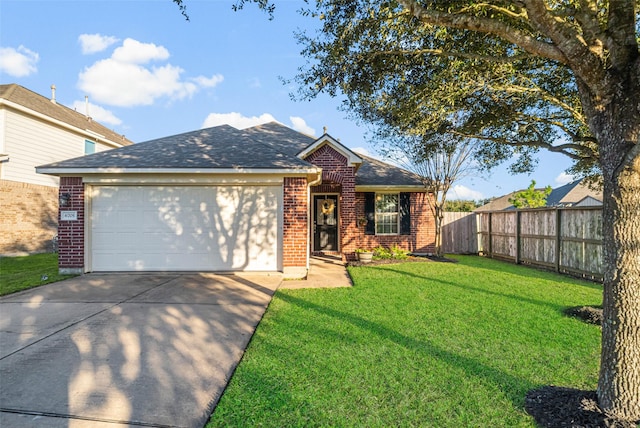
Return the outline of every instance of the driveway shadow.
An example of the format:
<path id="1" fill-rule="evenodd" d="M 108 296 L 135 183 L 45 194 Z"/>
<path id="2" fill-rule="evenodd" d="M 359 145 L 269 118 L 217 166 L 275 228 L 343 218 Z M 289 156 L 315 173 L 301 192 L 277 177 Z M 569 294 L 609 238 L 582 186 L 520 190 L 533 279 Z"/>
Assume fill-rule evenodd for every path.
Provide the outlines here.
<path id="1" fill-rule="evenodd" d="M 84 421 L 90 426 L 99 423 L 197 427 L 204 425 L 238 362 L 281 279 L 276 276 L 256 275 L 242 278 L 232 275 L 194 274 L 108 275 L 87 275 L 0 300 L 0 344 L 11 343 L 11 350 L 0 357 L 0 425 L 16 427 L 29 426 L 76 426 Z"/>

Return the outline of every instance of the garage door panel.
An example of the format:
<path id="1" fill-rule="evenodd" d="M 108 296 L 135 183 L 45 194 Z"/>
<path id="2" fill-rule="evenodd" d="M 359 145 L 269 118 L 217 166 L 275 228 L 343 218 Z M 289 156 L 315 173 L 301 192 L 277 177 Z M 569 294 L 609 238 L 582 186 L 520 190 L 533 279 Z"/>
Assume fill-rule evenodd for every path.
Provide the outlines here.
<path id="1" fill-rule="evenodd" d="M 279 270 L 279 209 L 282 197 L 282 188 L 273 186 L 251 187 L 245 186 L 207 187 L 131 187 L 102 186 L 94 188 L 91 214 L 92 265 L 94 271 L 124 270 Z"/>

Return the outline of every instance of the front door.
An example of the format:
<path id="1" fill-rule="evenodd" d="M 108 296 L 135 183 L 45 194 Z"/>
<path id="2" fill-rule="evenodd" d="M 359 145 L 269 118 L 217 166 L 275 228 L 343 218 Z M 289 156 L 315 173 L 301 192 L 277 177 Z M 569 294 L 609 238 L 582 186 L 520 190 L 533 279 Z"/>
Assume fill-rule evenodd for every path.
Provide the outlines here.
<path id="1" fill-rule="evenodd" d="M 314 238 L 313 251 L 338 251 L 338 195 L 314 195 L 313 200 L 314 213 L 313 214 Z"/>

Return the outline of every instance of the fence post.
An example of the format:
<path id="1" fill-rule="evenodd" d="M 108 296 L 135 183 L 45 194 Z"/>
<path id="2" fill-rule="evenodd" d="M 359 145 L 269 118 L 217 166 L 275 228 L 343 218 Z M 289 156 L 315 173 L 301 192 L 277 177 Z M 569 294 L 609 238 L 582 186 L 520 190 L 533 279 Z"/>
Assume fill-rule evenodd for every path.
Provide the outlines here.
<path id="1" fill-rule="evenodd" d="M 556 207 L 555 225 L 556 229 L 555 242 L 555 271 L 559 273 L 560 271 L 560 262 L 561 240 L 561 209 Z"/>
<path id="2" fill-rule="evenodd" d="M 520 235 L 521 235 L 520 231 L 521 225 L 521 212 L 518 208 L 518 210 L 516 210 L 516 228 L 515 235 L 516 233 L 515 239 L 516 247 L 515 260 L 515 264 L 520 264 L 521 248 L 521 239 Z"/>
<path id="3" fill-rule="evenodd" d="M 476 255 L 479 255 L 482 248 L 482 231 L 481 214 L 477 213 L 474 213 L 475 226 L 476 238 Z"/>
<path id="4" fill-rule="evenodd" d="M 492 252 L 492 212 L 489 212 L 488 225 L 488 245 L 487 243 L 489 257 L 491 258 L 493 257 Z"/>

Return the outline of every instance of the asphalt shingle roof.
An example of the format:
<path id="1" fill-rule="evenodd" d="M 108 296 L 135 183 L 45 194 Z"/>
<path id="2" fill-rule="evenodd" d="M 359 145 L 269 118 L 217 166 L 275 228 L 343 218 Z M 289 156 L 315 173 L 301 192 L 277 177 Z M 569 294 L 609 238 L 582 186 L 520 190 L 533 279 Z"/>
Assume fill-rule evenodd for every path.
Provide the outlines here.
<path id="1" fill-rule="evenodd" d="M 222 125 L 144 142 L 133 145 L 42 166 L 41 168 L 109 168 L 132 169 L 220 169 L 233 168 L 286 169 L 291 168 L 296 169 L 313 167 L 314 166 L 296 157 L 285 154 L 248 136 L 242 131 L 227 125 Z"/>
<path id="2" fill-rule="evenodd" d="M 601 202 L 603 198 L 602 191 L 592 189 L 582 180 L 577 180 L 557 188 L 552 191 L 547 198 L 547 206 L 570 206 L 579 202 L 588 196 L 589 196 Z"/>
<path id="3" fill-rule="evenodd" d="M 399 167 L 378 160 L 361 154 L 357 154 L 363 159 L 363 163 L 356 173 L 356 185 L 382 186 L 386 185 L 401 186 L 408 186 L 423 185 L 421 178 L 417 175 Z"/>
<path id="4" fill-rule="evenodd" d="M 315 142 L 316 138 L 303 134 L 276 122 L 271 122 L 243 130 L 248 136 L 278 151 L 292 156 L 296 155 Z"/>
<path id="5" fill-rule="evenodd" d="M 124 146 L 134 144 L 130 140 L 84 115 L 61 104 L 53 102 L 49 99 L 28 89 L 16 84 L 4 84 L 0 86 L 0 98 L 7 100 L 59 121 L 73 126 L 80 129 L 88 130 L 103 136 L 108 140 L 120 144 Z"/>
<path id="6" fill-rule="evenodd" d="M 41 166 L 38 168 L 87 169 L 236 169 L 302 169 L 315 168 L 312 164 L 296 156 L 316 141 L 316 138 L 305 135 L 278 123 L 273 122 L 242 130 L 225 125 L 174 135 L 90 155 Z M 356 174 L 356 185 L 371 186 L 422 186 L 420 177 L 399 167 L 359 154 L 363 161 Z"/>

